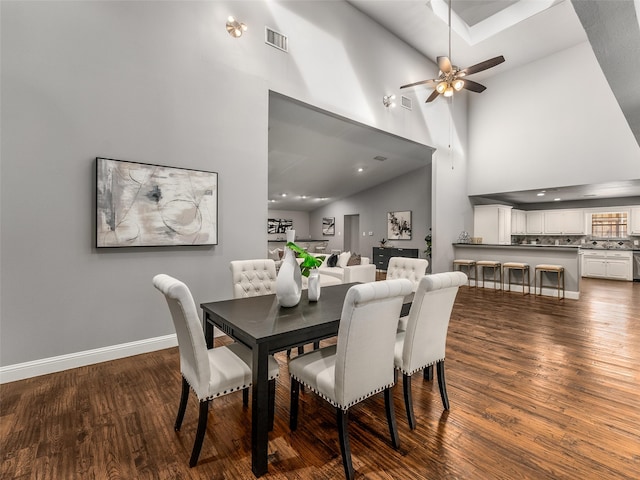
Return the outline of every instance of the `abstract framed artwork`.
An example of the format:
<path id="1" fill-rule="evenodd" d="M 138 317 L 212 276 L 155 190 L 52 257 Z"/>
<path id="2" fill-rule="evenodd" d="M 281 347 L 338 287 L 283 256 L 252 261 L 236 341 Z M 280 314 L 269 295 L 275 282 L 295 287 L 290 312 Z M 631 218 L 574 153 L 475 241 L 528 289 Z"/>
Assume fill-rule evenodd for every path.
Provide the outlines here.
<path id="1" fill-rule="evenodd" d="M 334 235 L 335 235 L 335 217 L 323 217 L 322 224 L 322 234 L 327 236 Z"/>
<path id="2" fill-rule="evenodd" d="M 103 158 L 97 157 L 96 162 L 96 247 L 135 247 L 216 245 L 218 241 L 217 199 L 218 193 L 218 173 Z"/>
<path id="3" fill-rule="evenodd" d="M 388 228 L 387 236 L 389 240 L 411 240 L 412 236 L 412 232 L 411 211 L 399 211 L 397 212 L 388 212 L 387 223 L 387 230 Z"/>
<path id="4" fill-rule="evenodd" d="M 284 234 L 289 229 L 293 228 L 293 219 L 282 219 L 268 218 L 267 233 L 270 234 Z"/>

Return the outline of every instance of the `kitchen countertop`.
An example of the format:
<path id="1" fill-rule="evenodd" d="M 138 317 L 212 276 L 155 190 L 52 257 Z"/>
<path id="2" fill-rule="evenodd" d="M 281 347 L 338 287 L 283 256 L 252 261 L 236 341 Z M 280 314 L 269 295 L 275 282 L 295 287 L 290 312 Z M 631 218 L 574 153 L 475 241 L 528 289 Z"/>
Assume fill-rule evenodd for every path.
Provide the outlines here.
<path id="1" fill-rule="evenodd" d="M 624 247 L 617 247 L 607 248 L 588 245 L 563 245 L 521 244 L 482 244 L 460 243 L 453 243 L 453 246 L 458 246 L 486 248 L 494 248 L 498 247 L 511 248 L 518 247 L 523 248 L 527 248 L 564 249 L 562 250 L 571 249 L 578 250 L 582 249 L 587 250 L 620 251 L 640 251 L 640 248 Z"/>

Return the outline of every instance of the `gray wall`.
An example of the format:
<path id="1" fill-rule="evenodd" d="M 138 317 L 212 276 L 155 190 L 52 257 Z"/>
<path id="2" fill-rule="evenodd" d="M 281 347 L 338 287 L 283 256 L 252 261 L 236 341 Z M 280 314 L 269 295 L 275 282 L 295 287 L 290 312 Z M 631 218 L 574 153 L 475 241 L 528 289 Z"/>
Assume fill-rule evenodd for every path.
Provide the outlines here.
<path id="1" fill-rule="evenodd" d="M 228 266 L 231 259 L 264 257 L 266 241 L 268 93 L 270 89 L 321 108 L 423 144 L 436 146 L 445 142 L 434 137 L 425 113 L 420 109 L 386 109 L 380 98 L 411 78 L 428 78 L 436 74 L 436 66 L 344 2 L 51 2 L 0 2 L 2 129 L 0 193 L 0 299 L 0 365 L 4 366 L 173 334 L 165 302 L 151 286 L 151 276 L 162 271 L 180 278 L 191 286 L 196 302 L 232 297 Z M 219 245 L 209 248 L 175 248 L 95 250 L 93 237 L 95 201 L 93 163 L 96 156 L 215 171 L 219 172 Z M 289 55 L 263 44 L 265 24 L 290 36 Z M 232 39 L 223 28 L 229 13 L 249 24 L 249 30 L 241 39 Z M 412 93 L 415 105 L 422 105 L 428 91 Z M 445 103 L 430 109 L 430 115 L 447 115 Z"/>
<path id="2" fill-rule="evenodd" d="M 328 249 L 343 249 L 344 216 L 358 214 L 360 231 L 356 233 L 357 248 L 356 252 L 371 258 L 373 247 L 378 246 L 381 239 L 387 237 L 387 212 L 412 210 L 412 240 L 392 240 L 390 245 L 406 248 L 419 248 L 421 253 L 425 245 L 424 239 L 431 225 L 431 164 L 422 168 L 398 177 L 378 186 L 310 212 L 310 230 L 314 238 L 324 238 L 329 240 Z M 321 236 L 322 217 L 336 217 L 336 236 Z M 369 231 L 374 234 L 369 237 Z M 362 232 L 367 233 L 363 237 Z"/>

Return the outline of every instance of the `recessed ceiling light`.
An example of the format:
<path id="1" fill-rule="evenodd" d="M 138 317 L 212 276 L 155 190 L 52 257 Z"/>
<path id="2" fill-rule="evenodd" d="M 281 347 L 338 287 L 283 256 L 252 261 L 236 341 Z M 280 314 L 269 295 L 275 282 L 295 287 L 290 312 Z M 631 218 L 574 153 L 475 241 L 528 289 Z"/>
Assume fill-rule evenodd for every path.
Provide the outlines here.
<path id="1" fill-rule="evenodd" d="M 554 198 L 554 201 L 559 201 L 562 199 L 560 198 Z"/>
<path id="2" fill-rule="evenodd" d="M 282 197 L 286 197 L 288 195 L 286 193 L 282 193 L 281 195 Z"/>
<path id="3" fill-rule="evenodd" d="M 364 170 L 364 168 L 363 167 L 359 167 L 357 170 L 357 172 L 363 172 Z"/>
<path id="4" fill-rule="evenodd" d="M 545 195 L 545 194 L 544 192 L 543 192 L 536 193 L 538 194 L 536 195 L 540 197 Z"/>
<path id="5" fill-rule="evenodd" d="M 309 198 L 305 195 L 302 195 L 301 197 L 302 199 L 306 199 Z"/>

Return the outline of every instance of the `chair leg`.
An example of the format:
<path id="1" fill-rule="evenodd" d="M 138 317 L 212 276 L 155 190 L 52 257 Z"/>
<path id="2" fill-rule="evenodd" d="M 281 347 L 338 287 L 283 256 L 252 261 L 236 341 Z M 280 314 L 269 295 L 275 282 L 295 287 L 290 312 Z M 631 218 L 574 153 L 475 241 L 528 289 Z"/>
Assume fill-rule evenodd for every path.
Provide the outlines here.
<path id="1" fill-rule="evenodd" d="M 298 349 L 298 355 L 300 355 L 304 353 L 304 346 L 299 346 Z"/>
<path id="2" fill-rule="evenodd" d="M 200 401 L 198 425 L 197 429 L 196 436 L 189 464 L 190 467 L 193 467 L 197 464 L 206 431 L 208 417 L 209 401 L 210 400 Z"/>
<path id="3" fill-rule="evenodd" d="M 406 412 L 409 425 L 411 430 L 416 429 L 416 424 L 415 417 L 413 409 L 411 387 L 411 376 L 403 373 L 403 389 L 405 405 Z"/>
<path id="4" fill-rule="evenodd" d="M 287 349 L 286 352 L 286 357 L 289 358 L 290 358 L 291 354 L 291 349 Z"/>
<path id="5" fill-rule="evenodd" d="M 272 431 L 274 426 L 275 399 L 276 379 L 271 379 L 268 384 L 268 403 L 269 425 L 269 431 Z M 245 390 L 248 391 L 248 389 Z"/>
<path id="6" fill-rule="evenodd" d="M 400 443 L 397 428 L 393 399 L 393 392 L 392 387 L 384 390 L 385 405 L 385 409 L 390 433 L 392 444 L 395 449 L 397 449 L 400 447 Z"/>
<path id="7" fill-rule="evenodd" d="M 445 372 L 444 363 L 444 359 L 436 363 L 439 388 L 443 404 L 445 410 L 449 410 L 449 404 L 448 397 L 446 389 Z"/>
<path id="8" fill-rule="evenodd" d="M 430 365 L 423 370 L 423 377 L 425 381 L 432 381 L 433 379 L 433 365 Z"/>
<path id="9" fill-rule="evenodd" d="M 320 342 L 318 341 L 313 343 L 313 348 L 314 350 L 318 350 L 320 347 Z"/>
<path id="10" fill-rule="evenodd" d="M 290 430 L 294 432 L 297 428 L 298 407 L 299 393 L 299 382 L 292 377 L 290 380 Z"/>
<path id="11" fill-rule="evenodd" d="M 175 431 L 179 431 L 181 427 L 184 417 L 189 394 L 189 386 L 185 378 L 182 376 L 182 389 L 180 402 L 176 420 L 174 426 Z"/>
<path id="12" fill-rule="evenodd" d="M 348 433 L 348 411 L 344 411 L 339 408 L 336 409 L 337 415 L 337 421 L 338 425 L 340 445 L 346 480 L 353 480 L 355 474 L 352 463 L 349 440 Z"/>
<path id="13" fill-rule="evenodd" d="M 248 406 L 249 396 L 249 388 L 245 388 L 242 392 L 243 396 L 243 404 L 246 408 Z"/>

